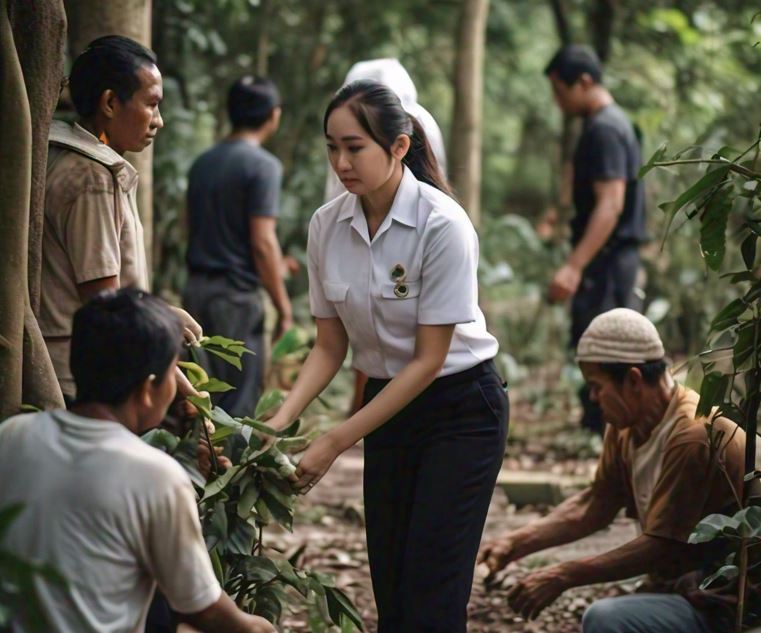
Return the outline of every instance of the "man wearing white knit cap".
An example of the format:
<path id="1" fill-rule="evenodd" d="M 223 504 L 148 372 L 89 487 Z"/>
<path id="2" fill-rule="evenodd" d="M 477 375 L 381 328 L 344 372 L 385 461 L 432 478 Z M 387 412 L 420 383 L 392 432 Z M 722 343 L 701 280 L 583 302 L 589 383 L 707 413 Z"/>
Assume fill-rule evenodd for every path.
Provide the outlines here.
<path id="1" fill-rule="evenodd" d="M 668 372 L 663 345 L 655 327 L 647 318 L 630 309 L 619 308 L 601 314 L 592 321 L 579 340 L 576 356 L 594 402 L 598 403 L 607 426 L 602 453 L 592 485 L 561 504 L 546 517 L 482 546 L 479 558 L 493 574 L 515 560 L 547 548 L 575 541 L 608 526 L 622 509 L 640 524 L 641 534 L 633 540 L 603 554 L 546 567 L 523 578 L 508 595 L 510 606 L 524 617 L 533 618 L 568 588 L 648 574 L 658 593 L 642 593 L 597 601 L 585 613 L 582 626 L 584 633 L 708 633 L 722 628 L 732 618 L 731 607 L 706 607 L 706 592 L 677 592 L 677 577 L 710 563 L 708 551 L 686 543 L 695 525 L 710 513 L 738 511 L 735 494 L 742 490 L 745 435 L 730 419 L 714 418 L 713 433 L 724 431 L 718 450 L 711 450 L 705 419 L 695 417 L 699 394 L 676 383 Z"/>

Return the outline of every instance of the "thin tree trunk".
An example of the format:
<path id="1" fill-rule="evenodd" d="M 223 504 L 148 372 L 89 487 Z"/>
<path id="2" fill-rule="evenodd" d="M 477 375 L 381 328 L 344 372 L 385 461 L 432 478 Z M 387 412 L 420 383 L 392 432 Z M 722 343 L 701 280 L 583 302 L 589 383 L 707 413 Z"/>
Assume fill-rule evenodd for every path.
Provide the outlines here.
<path id="1" fill-rule="evenodd" d="M 151 46 L 151 0 L 64 0 L 69 21 L 69 48 L 72 58 L 82 52 L 87 44 L 98 37 L 115 34 L 129 37 L 146 46 Z M 133 164 L 139 173 L 138 208 L 143 227 L 146 252 L 151 270 L 153 227 L 153 148 L 150 146 L 140 153 L 127 155 L 128 160 Z"/>
<path id="2" fill-rule="evenodd" d="M 0 419 L 18 412 L 22 403 L 44 408 L 63 406 L 62 396 L 32 308 L 39 300 L 39 279 L 47 138 L 50 115 L 57 99 L 63 67 L 63 42 L 65 31 L 65 17 L 60 0 L 41 0 L 32 7 L 27 3 L 11 0 L 0 0 L 0 107 L 0 190 L 3 194 L 0 198 L 0 291 Z"/>
<path id="3" fill-rule="evenodd" d="M 29 295 L 25 305 L 22 380 L 22 401 L 40 408 L 52 408 L 64 405 L 59 385 L 35 316 L 39 311 L 42 238 L 49 127 L 58 99 L 63 76 L 63 67 L 66 30 L 66 18 L 62 0 L 49 0 L 34 3 L 12 0 L 10 4 L 11 24 L 28 97 L 32 127 L 32 156 L 29 216 L 27 275 Z"/>
<path id="4" fill-rule="evenodd" d="M 572 192 L 573 170 L 572 162 L 574 149 L 579 135 L 579 124 L 575 118 L 564 113 L 560 144 L 560 177 L 557 197 L 558 219 L 559 224 L 565 225 L 572 214 Z M 558 37 L 562 46 L 566 46 L 572 43 L 572 34 L 569 23 L 567 6 L 565 0 L 550 0 L 551 7 Z"/>
<path id="5" fill-rule="evenodd" d="M 480 217 L 483 105 L 483 72 L 485 48 L 485 30 L 489 7 L 489 0 L 463 0 L 458 29 L 455 69 L 455 91 L 453 124 L 450 149 L 451 181 L 456 192 L 477 229 L 480 224 Z"/>
<path id="6" fill-rule="evenodd" d="M 616 15 L 617 4 L 617 0 L 597 0 L 591 5 L 588 17 L 592 41 L 594 47 L 600 59 L 603 63 L 607 62 L 610 56 L 613 27 Z"/>
<path id="7" fill-rule="evenodd" d="M 265 78 L 268 74 L 269 48 L 269 32 L 270 4 L 268 0 L 261 0 L 257 9 L 258 23 L 257 49 L 256 58 L 256 71 L 258 76 Z"/>

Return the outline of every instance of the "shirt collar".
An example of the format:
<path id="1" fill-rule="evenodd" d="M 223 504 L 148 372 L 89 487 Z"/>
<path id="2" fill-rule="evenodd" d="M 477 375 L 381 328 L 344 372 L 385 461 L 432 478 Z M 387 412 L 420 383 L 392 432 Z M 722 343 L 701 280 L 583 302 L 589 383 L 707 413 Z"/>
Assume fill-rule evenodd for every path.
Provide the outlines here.
<path id="1" fill-rule="evenodd" d="M 51 125 L 49 136 L 49 141 L 53 144 L 61 146 L 81 154 L 106 166 L 112 173 L 122 189 L 129 192 L 136 184 L 137 178 L 137 171 L 130 163 L 111 148 L 103 143 L 87 130 L 77 123 L 71 125 L 63 121 L 54 120 Z"/>
<path id="2" fill-rule="evenodd" d="M 393 220 L 410 227 L 417 228 L 419 192 L 419 183 L 409 168 L 403 165 L 403 174 L 388 216 Z M 359 196 L 347 193 L 341 203 L 341 209 L 338 216 L 338 222 L 352 218 L 354 227 L 357 222 L 364 221 L 364 216 Z"/>

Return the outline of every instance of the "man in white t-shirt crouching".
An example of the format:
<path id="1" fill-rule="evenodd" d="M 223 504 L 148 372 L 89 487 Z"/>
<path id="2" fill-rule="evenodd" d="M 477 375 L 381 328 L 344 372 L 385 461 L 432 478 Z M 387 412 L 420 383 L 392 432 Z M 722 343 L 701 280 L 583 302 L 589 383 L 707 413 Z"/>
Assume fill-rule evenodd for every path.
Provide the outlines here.
<path id="1" fill-rule="evenodd" d="M 266 620 L 241 612 L 217 581 L 203 540 L 193 487 L 187 474 L 173 458 L 147 445 L 137 436 L 160 423 L 176 393 L 175 369 L 183 337 L 183 324 L 165 303 L 147 293 L 130 288 L 102 293 L 79 309 L 74 316 L 70 360 L 78 396 L 73 408 L 15 416 L 0 425 L 0 508 L 21 502 L 24 509 L 5 534 L 2 547 L 21 557 L 52 566 L 68 581 L 64 587 L 38 576 L 34 582 L 50 631 L 65 633 L 131 633 L 142 630 L 151 598 L 157 585 L 181 619 L 201 631 L 255 633 L 272 633 L 276 630 Z M 30 626 L 22 614 L 12 626 L 13 633 L 26 633 Z"/>

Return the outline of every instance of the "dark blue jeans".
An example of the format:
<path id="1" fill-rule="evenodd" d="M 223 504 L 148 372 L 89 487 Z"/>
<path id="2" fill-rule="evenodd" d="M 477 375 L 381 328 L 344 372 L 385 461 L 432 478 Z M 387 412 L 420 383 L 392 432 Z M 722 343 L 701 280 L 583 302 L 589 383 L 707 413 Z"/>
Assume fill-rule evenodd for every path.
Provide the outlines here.
<path id="1" fill-rule="evenodd" d="M 466 610 L 471 590 L 475 561 L 496 479 L 503 460 L 508 427 L 509 403 L 503 383 L 489 360 L 465 372 L 438 379 L 401 412 L 365 438 L 364 494 L 369 561 L 379 620 L 378 633 L 465 633 L 467 620 Z M 371 400 L 389 381 L 370 378 L 365 390 L 365 402 Z"/>
<path id="2" fill-rule="evenodd" d="M 571 306 L 571 346 L 575 350 L 580 338 L 593 319 L 604 312 L 620 307 L 642 310 L 642 301 L 634 292 L 636 278 L 640 267 L 639 246 L 632 244 L 613 248 L 607 247 L 591 262 L 584 272 L 579 288 L 573 298 Z M 604 424 L 599 406 L 590 401 L 588 388 L 584 386 L 580 391 L 579 395 L 583 409 L 582 426 L 596 432 L 603 434 Z"/>

